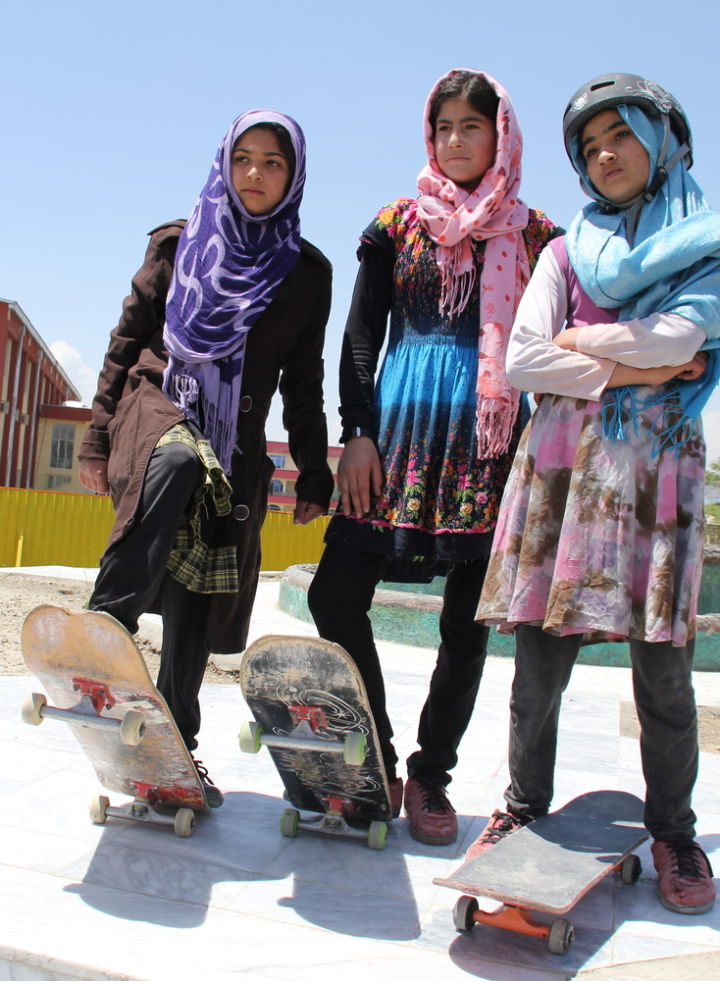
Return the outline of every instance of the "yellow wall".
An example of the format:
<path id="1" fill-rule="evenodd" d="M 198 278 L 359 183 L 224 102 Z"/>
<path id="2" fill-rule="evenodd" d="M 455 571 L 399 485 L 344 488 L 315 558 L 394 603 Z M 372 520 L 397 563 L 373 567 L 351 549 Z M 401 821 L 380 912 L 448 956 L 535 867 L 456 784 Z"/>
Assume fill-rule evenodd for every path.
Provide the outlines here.
<path id="1" fill-rule="evenodd" d="M 110 498 L 94 495 L 0 488 L 0 566 L 62 565 L 80 567 L 96 567 L 104 550 L 114 517 Z M 306 526 L 293 526 L 291 513 L 269 512 L 262 533 L 262 571 L 282 570 L 294 564 L 318 561 L 322 551 L 322 539 L 328 518 L 319 519 Z"/>
<path id="2" fill-rule="evenodd" d="M 320 518 L 307 525 L 293 525 L 293 517 L 291 512 L 268 512 L 262 531 L 261 540 L 262 559 L 261 566 L 262 571 L 273 571 L 282 570 L 299 563 L 317 563 L 323 551 L 323 537 L 329 518 Z"/>

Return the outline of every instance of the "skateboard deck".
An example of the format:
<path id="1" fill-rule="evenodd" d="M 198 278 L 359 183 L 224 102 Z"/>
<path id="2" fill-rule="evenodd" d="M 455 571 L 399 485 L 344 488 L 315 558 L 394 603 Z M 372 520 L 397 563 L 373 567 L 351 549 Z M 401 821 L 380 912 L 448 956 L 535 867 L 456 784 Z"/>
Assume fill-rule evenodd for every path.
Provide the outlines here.
<path id="1" fill-rule="evenodd" d="M 22 627 L 22 652 L 27 667 L 39 679 L 56 705 L 49 706 L 44 695 L 32 694 L 24 702 L 22 716 L 25 722 L 38 725 L 45 717 L 67 721 L 104 787 L 135 798 L 132 804 L 112 808 L 106 796 L 95 798 L 90 807 L 93 822 L 103 824 L 108 814 L 132 820 L 173 825 L 176 834 L 185 838 L 192 833 L 195 812 L 208 811 L 204 790 L 192 760 L 163 697 L 152 683 L 144 660 L 128 631 L 108 614 L 95 612 L 71 613 L 59 607 L 41 605 L 29 613 Z"/>
<path id="2" fill-rule="evenodd" d="M 281 824 L 282 833 L 293 837 L 300 828 L 355 837 L 366 837 L 371 848 L 383 848 L 391 813 L 388 785 L 375 726 L 364 685 L 354 662 L 340 646 L 318 638 L 286 636 L 266 636 L 255 641 L 245 652 L 240 671 L 240 685 L 255 720 L 241 728 L 240 748 L 255 753 L 265 743 L 285 786 L 285 796 L 296 809 L 285 811 Z M 317 812 L 323 817 L 311 821 L 301 819 L 299 810 Z M 356 822 L 369 826 L 362 832 L 352 827 Z"/>
<path id="3" fill-rule="evenodd" d="M 554 953 L 565 953 L 573 939 L 572 925 L 567 919 L 559 919 L 548 925 L 533 920 L 531 911 L 558 914 L 567 912 L 596 884 L 615 869 L 620 871 L 623 882 L 633 884 L 641 872 L 639 859 L 630 853 L 649 836 L 643 825 L 643 802 L 634 795 L 615 791 L 597 791 L 579 796 L 558 810 L 512 833 L 484 852 L 463 864 L 447 878 L 437 877 L 433 882 L 465 893 L 455 906 L 455 925 L 460 933 L 469 930 L 479 921 L 544 938 Z M 480 910 L 474 897 L 489 897 L 503 904 L 502 908 L 490 914 Z"/>

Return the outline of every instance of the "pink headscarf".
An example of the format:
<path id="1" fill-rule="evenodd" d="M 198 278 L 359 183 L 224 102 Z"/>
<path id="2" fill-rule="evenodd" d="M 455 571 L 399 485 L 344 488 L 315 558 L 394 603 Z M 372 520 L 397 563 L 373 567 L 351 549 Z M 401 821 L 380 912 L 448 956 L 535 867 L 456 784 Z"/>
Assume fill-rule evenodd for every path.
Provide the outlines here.
<path id="1" fill-rule="evenodd" d="M 494 162 L 474 192 L 467 192 L 443 174 L 436 162 L 429 107 L 440 83 L 462 70 L 454 69 L 439 79 L 429 94 L 424 111 L 424 125 L 428 162 L 418 177 L 418 216 L 421 224 L 435 244 L 441 279 L 440 311 L 451 317 L 463 310 L 476 285 L 476 273 L 469 239 L 486 240 L 484 265 L 480 283 L 480 321 L 477 387 L 477 416 L 478 458 L 492 458 L 507 453 L 518 408 L 519 392 L 510 386 L 505 371 L 505 357 L 509 335 L 517 307 L 530 275 L 529 263 L 522 231 L 528 224 L 528 206 L 518 198 L 521 176 L 522 135 L 507 92 L 486 72 L 473 72 L 486 80 L 499 97 L 496 126 L 497 144 Z"/>

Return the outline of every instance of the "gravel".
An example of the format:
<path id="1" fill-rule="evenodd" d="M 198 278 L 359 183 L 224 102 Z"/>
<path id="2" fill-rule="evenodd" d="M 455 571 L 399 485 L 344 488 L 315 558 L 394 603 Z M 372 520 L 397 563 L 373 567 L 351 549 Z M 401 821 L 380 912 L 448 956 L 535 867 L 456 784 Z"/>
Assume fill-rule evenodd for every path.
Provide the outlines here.
<path id="1" fill-rule="evenodd" d="M 85 606 L 92 590 L 86 582 L 52 577 L 48 578 L 14 573 L 0 572 L 0 675 L 21 675 L 29 673 L 24 663 L 21 648 L 21 629 L 24 619 L 31 610 L 43 603 L 60 606 L 72 612 L 81 611 Z M 152 678 L 156 677 L 159 663 L 161 633 L 160 628 L 142 622 L 136 640 L 145 659 Z M 210 663 L 205 675 L 205 682 L 233 684 L 237 681 L 233 672 L 219 672 Z"/>

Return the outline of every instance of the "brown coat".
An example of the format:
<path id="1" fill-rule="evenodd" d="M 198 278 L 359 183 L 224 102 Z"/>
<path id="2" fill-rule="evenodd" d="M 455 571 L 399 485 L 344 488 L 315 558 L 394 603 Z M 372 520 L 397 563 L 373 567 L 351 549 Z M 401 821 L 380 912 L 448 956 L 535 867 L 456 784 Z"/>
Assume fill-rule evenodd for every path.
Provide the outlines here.
<path id="1" fill-rule="evenodd" d="M 303 240 L 299 263 L 280 285 L 270 305 L 248 334 L 238 432 L 241 455 L 234 455 L 232 471 L 233 517 L 215 519 L 210 533 L 213 544 L 236 543 L 241 586 L 238 593 L 212 595 L 207 637 L 210 649 L 222 653 L 244 649 L 260 564 L 260 531 L 266 512 L 269 484 L 274 468 L 266 453 L 265 424 L 273 395 L 279 386 L 283 401 L 283 422 L 288 431 L 290 452 L 300 472 L 296 487 L 297 499 L 328 507 L 334 481 L 327 463 L 327 434 L 323 403 L 323 342 L 330 304 L 331 266 L 321 252 Z M 178 220 L 153 230 L 143 265 L 133 279 L 131 294 L 125 299 L 119 325 L 113 330 L 93 403 L 93 420 L 79 452 L 80 459 L 108 459 L 109 481 L 117 516 L 108 545 L 123 537 L 135 524 L 147 462 L 160 435 L 184 417 L 160 390 L 167 356 L 162 339 L 166 300 L 178 241 L 184 222 Z"/>

